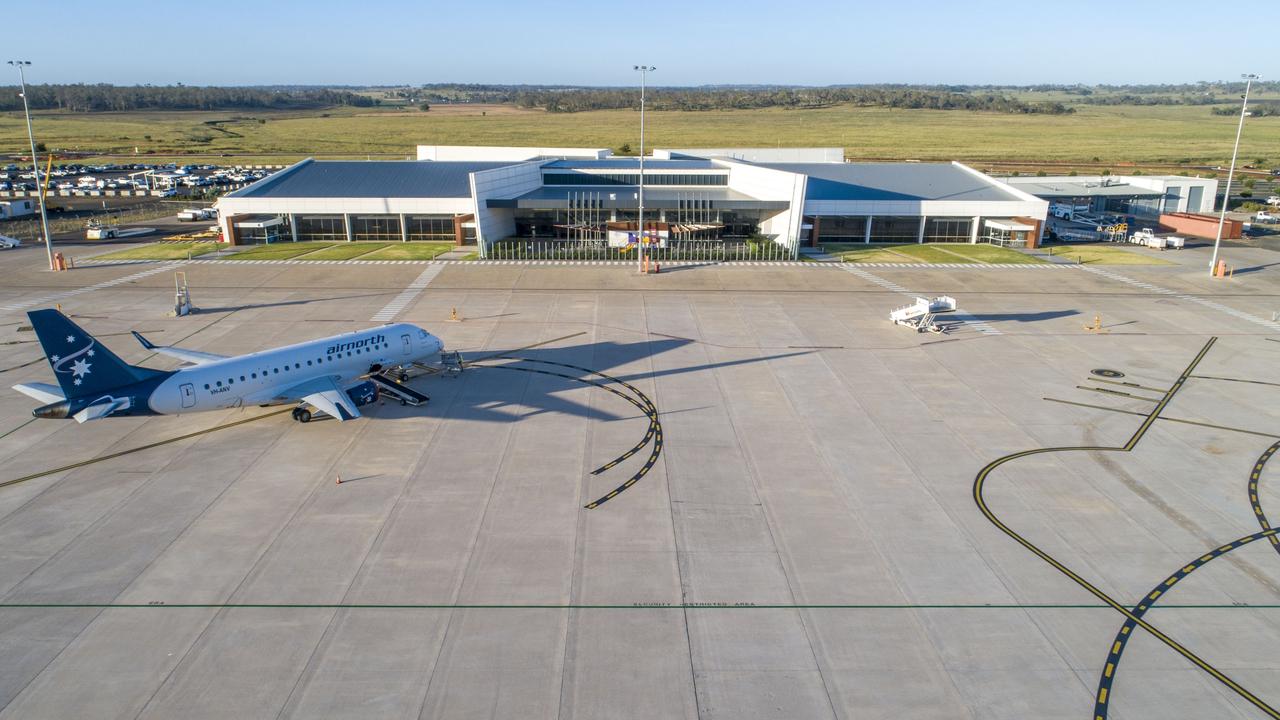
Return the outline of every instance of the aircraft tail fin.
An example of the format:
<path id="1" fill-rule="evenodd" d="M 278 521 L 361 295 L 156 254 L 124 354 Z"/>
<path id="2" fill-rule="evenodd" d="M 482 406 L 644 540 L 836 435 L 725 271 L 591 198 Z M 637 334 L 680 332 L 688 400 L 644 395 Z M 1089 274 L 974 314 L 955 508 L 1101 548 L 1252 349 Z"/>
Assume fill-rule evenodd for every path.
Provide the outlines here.
<path id="1" fill-rule="evenodd" d="M 47 309 L 27 312 L 29 319 L 61 388 L 68 399 L 102 392 L 136 383 L 161 372 L 127 364 L 96 339 L 57 310 Z"/>

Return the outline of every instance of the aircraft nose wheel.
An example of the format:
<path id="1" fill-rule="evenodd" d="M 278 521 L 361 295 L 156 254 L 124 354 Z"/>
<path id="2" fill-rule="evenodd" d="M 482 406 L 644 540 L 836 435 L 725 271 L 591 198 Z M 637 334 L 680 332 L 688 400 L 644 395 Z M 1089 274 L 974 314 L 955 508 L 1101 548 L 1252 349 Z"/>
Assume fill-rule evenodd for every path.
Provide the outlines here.
<path id="1" fill-rule="evenodd" d="M 308 423 L 312 418 L 312 414 L 308 409 L 300 407 L 294 409 L 292 412 L 292 416 L 295 421 L 302 423 Z"/>

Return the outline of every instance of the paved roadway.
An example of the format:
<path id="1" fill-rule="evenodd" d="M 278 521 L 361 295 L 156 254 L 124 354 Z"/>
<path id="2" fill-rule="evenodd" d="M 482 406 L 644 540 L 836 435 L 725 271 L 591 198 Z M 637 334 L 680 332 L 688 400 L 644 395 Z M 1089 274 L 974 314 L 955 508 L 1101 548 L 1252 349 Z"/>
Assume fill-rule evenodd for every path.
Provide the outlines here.
<path id="1" fill-rule="evenodd" d="M 1269 251 L 1229 248 L 1234 280 L 1210 281 L 1203 249 L 1166 253 L 1177 266 L 1036 270 L 865 269 L 858 273 L 803 267 L 691 267 L 642 278 L 620 268 L 448 264 L 394 316 L 438 332 L 450 347 L 489 359 L 457 376 L 413 380 L 434 399 L 425 409 L 386 403 L 355 423 L 298 423 L 258 408 L 174 418 L 129 418 L 86 424 L 30 420 L 28 398 L 0 391 L 0 483 L 0 528 L 0 718 L 60 717 L 1069 718 L 1261 718 L 1280 703 L 1280 561 L 1265 514 L 1275 515 L 1280 341 L 1269 320 L 1280 307 L 1280 276 Z M 20 314 L 25 305 L 58 303 L 130 361 L 172 368 L 120 334 L 135 328 L 192 348 L 232 354 L 366 326 L 424 273 L 420 266 L 185 265 L 200 315 L 166 319 L 174 265 L 114 265 L 49 275 L 39 252 L 0 253 L 0 368 L 3 384 L 50 378 Z M 885 320 L 905 291 L 957 296 L 965 316 L 947 336 L 916 335 Z M 1099 315 L 1105 333 L 1084 330 Z"/>

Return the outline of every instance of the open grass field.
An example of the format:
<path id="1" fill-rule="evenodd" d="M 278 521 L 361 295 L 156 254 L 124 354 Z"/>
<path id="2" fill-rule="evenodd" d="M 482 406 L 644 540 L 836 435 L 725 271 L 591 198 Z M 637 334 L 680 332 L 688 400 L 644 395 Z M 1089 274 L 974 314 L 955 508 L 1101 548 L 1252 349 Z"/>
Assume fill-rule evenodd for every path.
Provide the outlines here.
<path id="1" fill-rule="evenodd" d="M 1068 246 L 1054 246 L 1051 253 L 1056 257 L 1064 257 L 1085 264 L 1128 265 L 1171 265 L 1175 263 L 1157 257 L 1158 251 L 1151 251 L 1138 248 L 1132 250 L 1108 245 L 1086 244 L 1077 245 L 1073 244 Z"/>
<path id="2" fill-rule="evenodd" d="M 1208 106 L 1079 106 L 1071 115 L 1052 116 L 837 106 L 810 110 L 776 109 L 694 112 L 650 112 L 646 129 L 649 146 L 718 146 L 775 144 L 785 146 L 843 146 L 852 159 L 961 160 L 978 164 L 1001 161 L 1106 163 L 1158 163 L 1227 164 L 1237 119 L 1212 115 Z M 145 112 L 74 114 L 40 112 L 35 115 L 36 138 L 53 149 L 87 151 L 103 155 L 169 157 L 192 155 L 209 158 L 232 157 L 220 162 L 289 162 L 306 157 L 413 157 L 415 144 L 545 145 L 618 147 L 625 143 L 638 144 L 638 115 L 631 111 L 599 111 L 563 115 L 503 106 L 457 106 L 424 112 L 414 110 L 337 108 L 323 112 Z M 1250 119 L 1242 141 L 1242 157 L 1280 165 L 1280 116 Z M 0 154 L 20 154 L 27 141 L 21 113 L 0 114 Z"/>
<path id="3" fill-rule="evenodd" d="M 161 260 L 173 260 L 202 255 L 215 251 L 217 247 L 217 242 L 162 242 L 140 245 L 94 257 L 93 260 L 138 260 L 142 259 Z"/>

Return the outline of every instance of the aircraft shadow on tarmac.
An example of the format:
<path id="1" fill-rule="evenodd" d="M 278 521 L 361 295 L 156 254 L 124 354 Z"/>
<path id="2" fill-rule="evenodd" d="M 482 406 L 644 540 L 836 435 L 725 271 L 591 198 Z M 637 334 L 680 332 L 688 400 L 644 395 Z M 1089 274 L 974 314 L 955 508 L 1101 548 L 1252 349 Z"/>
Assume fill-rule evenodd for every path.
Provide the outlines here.
<path id="1" fill-rule="evenodd" d="M 994 321 L 1037 322 L 1074 316 L 1082 314 L 1077 310 L 1058 310 L 1032 313 L 991 313 L 985 314 L 971 313 L 972 317 L 978 321 L 990 322 Z"/>
<path id="2" fill-rule="evenodd" d="M 510 350 L 510 356 L 527 362 L 498 359 L 507 354 L 500 350 L 474 351 L 471 359 L 485 357 L 493 359 L 480 364 L 467 366 L 463 378 L 453 379 L 439 375 L 408 381 L 412 387 L 433 396 L 434 409 L 447 414 L 450 419 L 489 422 L 511 422 L 537 414 L 559 413 L 605 421 L 614 421 L 634 416 L 620 400 L 616 406 L 627 414 L 621 415 L 571 399 L 565 395 L 566 391 L 581 389 L 584 385 L 577 378 L 609 386 L 624 393 L 631 394 L 614 380 L 633 383 L 651 378 L 677 375 L 807 355 L 813 351 L 796 351 L 735 360 L 703 363 L 683 367 L 614 373 L 611 369 L 621 367 L 697 342 L 692 340 L 663 338 L 632 343 L 596 342 L 564 347 Z M 511 365 L 570 377 L 559 377 L 540 373 L 518 378 L 523 374 L 490 369 L 484 365 Z M 543 362 L 568 364 L 608 375 L 609 379 L 581 370 Z M 539 391 L 526 391 L 527 382 L 539 383 Z M 616 405 L 611 400 L 601 398 L 604 407 Z"/>
<path id="3" fill-rule="evenodd" d="M 303 299 L 264 303 L 212 307 L 200 306 L 198 309 L 200 313 L 205 313 L 234 312 L 243 310 L 304 305 L 316 302 L 338 301 L 383 296 L 387 293 L 366 293 L 353 295 Z"/>

